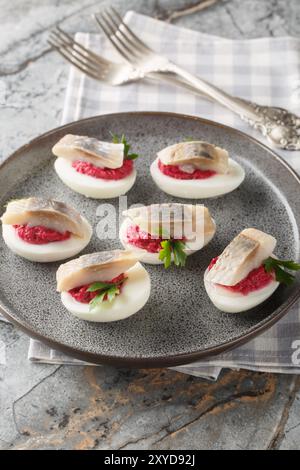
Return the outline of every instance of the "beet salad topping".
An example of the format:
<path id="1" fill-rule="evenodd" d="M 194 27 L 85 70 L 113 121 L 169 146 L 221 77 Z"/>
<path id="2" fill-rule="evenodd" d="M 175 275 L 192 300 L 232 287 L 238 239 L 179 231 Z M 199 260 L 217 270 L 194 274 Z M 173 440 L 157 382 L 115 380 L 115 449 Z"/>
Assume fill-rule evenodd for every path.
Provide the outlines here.
<path id="1" fill-rule="evenodd" d="M 27 225 L 12 225 L 15 229 L 18 236 L 24 241 L 28 243 L 33 244 L 39 245 L 46 244 L 53 242 L 63 241 L 69 239 L 71 235 L 71 233 L 67 231 L 63 233 L 56 231 L 40 225 L 36 226 L 31 226 Z"/>
<path id="2" fill-rule="evenodd" d="M 207 170 L 195 169 L 192 173 L 188 173 L 182 170 L 179 166 L 175 165 L 166 165 L 161 162 L 161 160 L 158 161 L 158 166 L 161 172 L 166 175 L 176 179 L 186 180 L 199 179 L 206 179 L 211 177 L 215 175 L 216 173 L 215 171 L 211 170 Z"/>
<path id="3" fill-rule="evenodd" d="M 72 167 L 78 172 L 85 175 L 100 179 L 113 180 L 119 180 L 124 178 L 131 174 L 134 166 L 133 161 L 128 159 L 129 160 L 124 160 L 123 165 L 119 168 L 114 169 L 108 168 L 101 168 L 96 166 L 91 163 L 81 160 L 77 160 L 72 163 Z"/>
<path id="4" fill-rule="evenodd" d="M 74 288 L 70 290 L 69 289 L 69 294 L 77 301 L 79 302 L 88 304 L 89 303 L 99 294 L 100 290 L 99 291 L 89 292 L 88 289 L 92 284 L 88 284 L 78 287 Z M 103 281 L 103 282 L 108 284 L 113 283 L 111 284 L 115 283 L 118 284 L 120 290 L 121 292 L 123 283 L 126 279 L 125 274 L 123 273 L 109 281 Z M 105 296 L 103 300 L 107 300 L 107 296 Z"/>
<path id="5" fill-rule="evenodd" d="M 141 230 L 139 226 L 131 225 L 127 229 L 127 234 L 126 232 L 127 239 L 126 241 L 132 245 L 142 249 L 144 249 L 151 253 L 158 253 L 162 249 L 161 242 L 167 239 L 160 237 L 155 238 L 151 238 L 151 234 Z M 177 241 L 185 241 L 183 239 Z"/>

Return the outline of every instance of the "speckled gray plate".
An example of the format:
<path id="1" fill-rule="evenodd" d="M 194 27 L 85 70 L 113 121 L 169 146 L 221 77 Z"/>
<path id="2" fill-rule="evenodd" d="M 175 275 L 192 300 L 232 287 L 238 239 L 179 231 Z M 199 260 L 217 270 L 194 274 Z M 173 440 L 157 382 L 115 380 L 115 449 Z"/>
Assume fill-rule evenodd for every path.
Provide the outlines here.
<path id="1" fill-rule="evenodd" d="M 35 264 L 18 257 L 8 250 L 1 237 L 0 306 L 7 317 L 31 336 L 40 339 L 50 346 L 87 361 L 137 367 L 178 365 L 216 354 L 248 340 L 280 319 L 300 295 L 299 280 L 290 288 L 280 287 L 268 301 L 247 313 L 227 314 L 219 312 L 209 301 L 203 286 L 203 273 L 212 257 L 218 254 L 239 231 L 246 227 L 253 226 L 273 234 L 278 240 L 277 256 L 298 259 L 300 214 L 299 178 L 275 153 L 253 139 L 231 128 L 197 118 L 166 113 L 124 113 L 90 118 L 53 130 L 34 140 L 14 153 L 0 168 L 1 207 L 10 198 L 34 195 L 56 198 L 73 205 L 96 226 L 100 219 L 95 213 L 100 201 L 86 199 L 66 188 L 54 173 L 51 146 L 66 133 L 86 134 L 110 141 L 110 132 L 125 133 L 134 151 L 141 155 L 137 163 L 138 177 L 136 183 L 128 195 L 128 205 L 135 203 L 150 203 L 176 200 L 157 189 L 150 176 L 149 167 L 158 150 L 188 136 L 206 140 L 225 148 L 246 170 L 245 182 L 236 191 L 220 198 L 204 200 L 217 223 L 217 234 L 208 246 L 189 258 L 185 269 L 172 268 L 166 272 L 163 267 L 146 265 L 152 279 L 152 292 L 147 305 L 137 314 L 123 321 L 105 324 L 90 323 L 79 320 L 65 310 L 56 291 L 55 276 L 59 263 Z M 85 253 L 120 247 L 119 240 L 99 240 L 95 234 Z M 118 200 L 110 200 L 115 205 L 118 210 Z"/>

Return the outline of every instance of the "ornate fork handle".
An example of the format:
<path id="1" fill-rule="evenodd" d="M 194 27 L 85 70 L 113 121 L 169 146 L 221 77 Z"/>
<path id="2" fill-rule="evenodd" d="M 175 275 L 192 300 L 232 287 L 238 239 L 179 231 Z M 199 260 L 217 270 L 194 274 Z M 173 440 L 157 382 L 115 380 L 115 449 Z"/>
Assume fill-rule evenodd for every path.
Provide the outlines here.
<path id="1" fill-rule="evenodd" d="M 249 119 L 248 117 L 241 115 L 241 118 L 245 120 L 248 124 L 262 132 L 274 146 L 288 150 L 300 150 L 300 117 L 290 112 L 283 108 L 277 107 L 262 106 L 252 102 L 247 102 L 247 104 L 251 106 L 256 115 L 256 119 Z M 241 100 L 240 101 L 245 102 L 245 100 Z"/>
<path id="2" fill-rule="evenodd" d="M 161 63 L 155 71 L 152 67 L 151 72 L 172 72 L 183 78 L 187 82 L 195 89 L 213 99 L 237 114 L 245 121 L 254 128 L 260 131 L 269 141 L 274 146 L 288 150 L 300 150 L 300 117 L 282 108 L 264 106 L 238 98 L 234 97 L 205 81 L 195 76 L 174 64 L 169 62 Z"/>

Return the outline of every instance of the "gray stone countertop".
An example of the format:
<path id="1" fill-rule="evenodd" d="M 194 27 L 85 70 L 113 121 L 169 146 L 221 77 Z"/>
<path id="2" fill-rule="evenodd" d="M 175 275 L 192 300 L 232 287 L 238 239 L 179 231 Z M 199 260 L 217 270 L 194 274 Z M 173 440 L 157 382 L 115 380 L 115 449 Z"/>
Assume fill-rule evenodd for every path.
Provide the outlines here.
<path id="1" fill-rule="evenodd" d="M 127 370 L 108 367 L 87 367 L 32 364 L 27 361 L 28 338 L 13 326 L 0 323 L 0 339 L 6 346 L 6 365 L 0 367 L 0 449 L 216 449 L 300 449 L 300 379 L 291 375 L 277 375 L 244 371 L 224 371 L 218 381 L 214 383 L 165 369 L 139 370 Z M 15 149 L 35 136 L 59 125 L 69 66 L 47 45 L 48 32 L 58 23 L 72 33 L 80 30 L 97 31 L 90 16 L 104 5 L 114 4 L 121 13 L 130 9 L 204 32 L 232 38 L 250 38 L 263 36 L 300 35 L 300 0 L 221 0 L 202 11 L 203 0 L 120 0 L 112 2 L 97 0 L 9 0 L 0 0 L 0 49 L 1 53 L 0 70 L 0 159 L 4 159 Z"/>

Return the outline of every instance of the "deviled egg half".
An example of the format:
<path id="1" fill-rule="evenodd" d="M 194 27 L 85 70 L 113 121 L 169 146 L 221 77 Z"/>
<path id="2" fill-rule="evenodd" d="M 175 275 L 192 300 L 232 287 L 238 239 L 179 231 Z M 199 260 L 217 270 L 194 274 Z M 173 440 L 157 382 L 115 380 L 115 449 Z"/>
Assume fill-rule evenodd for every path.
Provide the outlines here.
<path id="1" fill-rule="evenodd" d="M 87 220 L 82 216 L 73 208 L 62 202 L 50 199 L 45 199 L 37 197 L 32 197 L 24 199 L 15 200 L 8 203 L 5 212 L 1 218 L 3 238 L 8 247 L 16 254 L 31 261 L 40 262 L 50 262 L 57 261 L 71 257 L 77 254 L 87 246 L 92 236 L 92 228 Z"/>
<path id="2" fill-rule="evenodd" d="M 152 177 L 157 186 L 166 193 L 177 197 L 193 199 L 199 199 L 219 196 L 230 192 L 237 188 L 244 180 L 245 173 L 242 167 L 235 161 L 230 158 L 226 150 L 206 142 L 200 141 L 189 141 L 175 144 L 167 147 L 159 152 L 150 169 Z"/>
<path id="3" fill-rule="evenodd" d="M 123 135 L 121 139 L 115 137 L 113 142 L 104 142 L 92 137 L 84 136 L 80 136 L 68 134 L 58 141 L 54 146 L 52 150 L 53 154 L 58 157 L 55 162 L 55 168 L 56 172 L 60 178 L 68 187 L 77 192 L 91 198 L 100 199 L 114 198 L 127 193 L 135 183 L 136 175 L 133 160 L 137 158 L 137 154 L 129 154 L 130 146 Z"/>
<path id="4" fill-rule="evenodd" d="M 113 250 L 85 255 L 61 265 L 57 272 L 57 289 L 61 294 L 62 303 L 68 311 L 81 319 L 96 322 L 110 322 L 124 319 L 138 312 L 147 302 L 150 294 L 151 284 L 149 275 L 131 251 L 125 250 Z"/>
<path id="5" fill-rule="evenodd" d="M 247 228 L 237 235 L 219 256 L 213 259 L 205 272 L 204 279 L 205 288 L 210 299 L 219 310 L 232 313 L 245 311 L 258 305 L 270 297 L 280 284 L 276 279 L 276 265 L 281 262 L 271 255 L 276 245 L 276 239 L 272 236 L 254 228 Z"/>
<path id="6" fill-rule="evenodd" d="M 132 208 L 123 212 L 125 218 L 120 228 L 120 240 L 123 246 L 128 249 L 133 249 L 141 261 L 150 264 L 164 264 L 167 269 L 172 261 L 178 266 L 184 266 L 187 256 L 192 254 L 201 249 L 212 239 L 216 231 L 216 227 L 215 223 L 206 207 L 202 205 L 197 205 L 173 203 L 165 203 L 147 206 Z"/>

